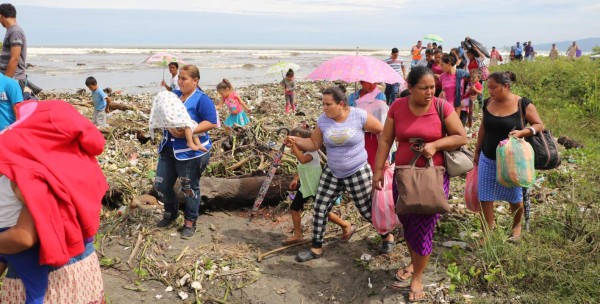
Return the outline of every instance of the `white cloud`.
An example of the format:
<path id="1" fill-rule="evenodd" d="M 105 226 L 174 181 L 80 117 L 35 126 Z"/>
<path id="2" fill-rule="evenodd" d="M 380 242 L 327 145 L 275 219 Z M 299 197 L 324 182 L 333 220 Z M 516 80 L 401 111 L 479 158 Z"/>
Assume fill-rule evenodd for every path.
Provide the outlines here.
<path id="1" fill-rule="evenodd" d="M 377 1 L 369 0 L 275 0 L 250 1 L 246 0 L 193 1 L 185 0 L 126 0 L 106 0 L 102 1 L 94 0 L 88 1 L 56 0 L 52 1 L 40 0 L 24 0 L 14 5 L 29 5 L 60 8 L 112 9 L 136 9 L 190 11 L 205 12 L 214 12 L 240 14 L 273 14 L 296 13 L 301 14 L 346 12 L 365 13 L 372 13 L 401 8 L 405 0 L 381 0 Z"/>

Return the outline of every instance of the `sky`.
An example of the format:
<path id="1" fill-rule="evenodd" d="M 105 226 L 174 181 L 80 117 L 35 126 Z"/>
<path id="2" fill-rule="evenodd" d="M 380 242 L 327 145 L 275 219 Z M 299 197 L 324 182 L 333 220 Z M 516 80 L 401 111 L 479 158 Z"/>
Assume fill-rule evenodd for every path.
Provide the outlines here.
<path id="1" fill-rule="evenodd" d="M 600 36 L 600 0 L 506 0 L 502 1 L 474 0 L 449 1 L 431 0 L 268 0 L 262 1 L 240 0 L 161 0 L 73 0 L 20 0 L 11 2 L 18 9 L 17 21 L 26 32 L 30 46 L 160 46 L 180 47 L 201 46 L 260 46 L 336 48 L 408 48 L 425 35 L 436 34 L 444 38 L 446 45 L 455 46 L 467 36 L 474 38 L 489 46 L 509 46 L 518 41 L 532 40 L 534 44 L 580 39 Z"/>

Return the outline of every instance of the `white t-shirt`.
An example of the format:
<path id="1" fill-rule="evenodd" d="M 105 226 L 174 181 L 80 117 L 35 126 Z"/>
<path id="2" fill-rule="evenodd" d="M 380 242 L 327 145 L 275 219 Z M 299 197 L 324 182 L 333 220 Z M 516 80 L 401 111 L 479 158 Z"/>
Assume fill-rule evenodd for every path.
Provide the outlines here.
<path id="1" fill-rule="evenodd" d="M 178 85 L 178 74 L 176 74 L 176 75 L 172 77 L 170 85 L 171 91 L 176 90 L 180 90 L 180 89 Z"/>
<path id="2" fill-rule="evenodd" d="M 6 176 L 2 175 L 0 178 L 0 228 L 6 228 L 14 226 L 17 222 L 21 209 L 23 205 L 21 201 L 18 200 L 11 186 L 11 182 Z"/>

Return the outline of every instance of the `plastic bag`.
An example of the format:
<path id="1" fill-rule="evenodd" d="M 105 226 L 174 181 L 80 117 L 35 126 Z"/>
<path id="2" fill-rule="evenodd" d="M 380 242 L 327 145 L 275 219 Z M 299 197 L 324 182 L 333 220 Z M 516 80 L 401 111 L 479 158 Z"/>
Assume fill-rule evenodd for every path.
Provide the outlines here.
<path id="1" fill-rule="evenodd" d="M 397 215 L 395 211 L 395 203 L 393 197 L 392 183 L 394 182 L 394 165 L 389 166 L 387 164 L 384 173 L 384 178 L 383 189 L 379 191 L 377 190 L 373 193 L 372 210 L 372 224 L 379 234 L 385 234 L 390 232 L 396 228 L 400 223 Z"/>
<path id="2" fill-rule="evenodd" d="M 535 182 L 534 156 L 534 151 L 531 145 L 522 138 L 516 138 L 511 136 L 508 139 L 501 141 L 496 150 L 497 181 L 503 186 L 508 187 L 531 187 Z"/>
<path id="3" fill-rule="evenodd" d="M 467 173 L 466 179 L 466 183 L 464 195 L 466 206 L 468 210 L 475 212 L 480 212 L 480 202 L 478 196 L 478 169 L 477 164 L 473 169 Z"/>

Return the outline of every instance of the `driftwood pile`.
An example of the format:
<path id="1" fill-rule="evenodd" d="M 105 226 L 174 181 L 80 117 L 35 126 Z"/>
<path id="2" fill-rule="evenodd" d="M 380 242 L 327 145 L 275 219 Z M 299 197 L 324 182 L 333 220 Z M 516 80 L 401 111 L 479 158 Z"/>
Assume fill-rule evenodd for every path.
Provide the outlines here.
<path id="1" fill-rule="evenodd" d="M 201 179 L 201 192 L 203 203 L 214 204 L 240 204 L 247 205 L 253 201 L 264 178 L 265 173 L 270 167 L 275 150 L 281 145 L 283 138 L 278 137 L 274 131 L 281 127 L 294 128 L 303 120 L 313 126 L 321 110 L 320 91 L 328 85 L 323 82 L 303 82 L 298 84 L 296 113 L 286 114 L 282 88 L 277 83 L 254 85 L 236 90 L 253 110 L 248 114 L 252 123 L 245 128 L 236 128 L 228 135 L 222 127 L 209 132 L 214 143 L 210 162 Z M 153 194 L 153 181 L 156 174 L 157 146 L 161 137 L 159 133 L 152 140 L 148 126 L 148 120 L 153 98 L 152 94 L 127 95 L 110 94 L 113 101 L 108 119 L 109 127 L 101 130 L 104 134 L 107 141 L 104 153 L 97 158 L 110 184 L 110 189 L 105 198 L 105 203 L 112 207 L 130 204 L 138 195 Z M 293 155 L 286 153 L 267 194 L 265 202 L 277 202 L 286 196 L 287 186 L 295 171 L 296 161 Z M 90 94 L 83 89 L 74 94 L 47 92 L 41 99 L 58 99 L 65 100 L 73 105 L 85 116 L 91 118 L 93 109 Z M 220 98 L 214 89 L 205 91 L 216 103 Z M 228 114 L 224 108 L 220 112 L 220 118 L 223 122 Z"/>

